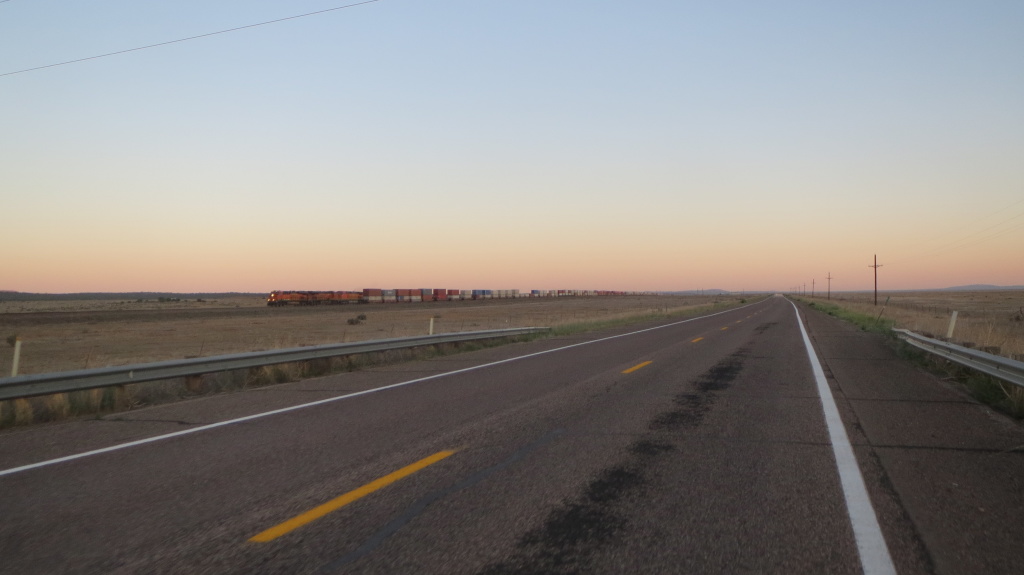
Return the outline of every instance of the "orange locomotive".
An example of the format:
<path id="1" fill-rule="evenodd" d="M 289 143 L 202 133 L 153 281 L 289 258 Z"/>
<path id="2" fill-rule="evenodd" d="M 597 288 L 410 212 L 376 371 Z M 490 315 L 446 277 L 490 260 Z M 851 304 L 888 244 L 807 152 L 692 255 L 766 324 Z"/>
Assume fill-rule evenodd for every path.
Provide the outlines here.
<path id="1" fill-rule="evenodd" d="M 333 305 L 351 303 L 360 303 L 362 296 L 362 292 L 326 291 L 297 291 L 275 290 L 270 293 L 267 299 L 267 306 L 304 305 L 317 305 L 326 304 Z"/>

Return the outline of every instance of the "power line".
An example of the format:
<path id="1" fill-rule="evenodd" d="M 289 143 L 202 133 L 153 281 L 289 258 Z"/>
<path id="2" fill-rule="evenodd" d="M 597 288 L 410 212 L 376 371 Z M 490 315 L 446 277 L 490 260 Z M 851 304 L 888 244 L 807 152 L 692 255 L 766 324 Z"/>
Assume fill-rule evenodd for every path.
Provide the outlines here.
<path id="1" fill-rule="evenodd" d="M 1024 204 L 1024 199 L 1013 202 L 997 210 L 979 218 L 977 218 L 960 227 L 955 229 L 954 231 L 958 231 L 972 226 L 977 223 L 996 215 L 1001 214 L 1021 204 Z"/>
<path id="2" fill-rule="evenodd" d="M 993 212 L 972 220 L 952 230 L 951 233 L 955 233 L 973 226 L 996 215 L 1004 213 L 1012 208 L 1024 203 L 1024 200 L 1018 200 Z M 924 252 L 919 253 L 927 254 L 935 251 L 937 248 L 927 248 Z M 957 240 L 949 244 L 945 244 L 938 249 L 950 245 L 957 243 L 965 238 L 961 238 L 961 240 Z M 889 263 L 900 263 L 911 258 L 904 258 Z M 980 232 L 969 233 L 966 237 L 970 237 Z M 990 228 L 988 228 L 980 231 L 985 231 Z"/>
<path id="3" fill-rule="evenodd" d="M 980 230 L 971 233 L 951 242 L 936 247 L 930 250 L 911 257 L 902 259 L 891 263 L 902 263 L 911 259 L 918 259 L 930 257 L 943 254 L 950 251 L 958 249 L 995 238 L 1008 232 L 1016 230 L 1019 226 L 999 230 L 992 234 L 970 241 L 978 235 L 992 230 L 1023 216 L 1024 212 L 1019 213 Z"/>
<path id="4" fill-rule="evenodd" d="M 177 43 L 266 25 L 325 13 L 381 1 L 382 0 L 365 0 L 361 2 L 311 12 L 238 27 L 154 44 L 83 58 L 20 70 L 0 74 L 0 77 L 23 73 L 38 70 L 96 59 Z M 11 0 L 0 0 L 0 3 L 9 1 Z"/>
<path id="5" fill-rule="evenodd" d="M 953 249 L 958 249 L 967 245 L 972 245 L 978 242 L 970 242 L 964 245 L 963 242 L 983 233 L 1003 225 L 1024 215 L 1024 211 L 985 228 L 972 232 L 953 241 L 919 251 L 910 256 L 891 261 L 890 264 L 900 264 L 911 260 L 939 255 Z M 1020 204 L 1024 204 L 1024 200 L 1018 200 L 993 212 L 969 222 L 959 227 L 955 231 L 964 230 L 992 217 L 1006 212 Z M 996 237 L 1004 232 L 1013 230 L 1003 230 L 989 237 Z"/>
<path id="6" fill-rule="evenodd" d="M 997 231 L 996 232 L 967 243 L 958 245 L 946 251 L 952 251 L 968 247 L 994 239 L 1007 234 L 1024 228 L 1024 223 L 1012 227 Z M 1023 213 L 1016 216 L 1024 215 Z"/>

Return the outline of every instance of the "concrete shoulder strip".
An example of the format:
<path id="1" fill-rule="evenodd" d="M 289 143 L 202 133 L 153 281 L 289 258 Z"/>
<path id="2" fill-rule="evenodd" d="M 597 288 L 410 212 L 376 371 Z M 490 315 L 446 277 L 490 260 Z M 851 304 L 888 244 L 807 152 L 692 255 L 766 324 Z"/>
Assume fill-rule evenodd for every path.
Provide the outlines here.
<path id="1" fill-rule="evenodd" d="M 863 571 L 867 575 L 895 575 L 896 571 L 863 479 L 833 396 L 827 382 L 821 365 L 814 350 L 796 305 L 790 302 L 793 306 L 818 389 L 844 495 Z"/>

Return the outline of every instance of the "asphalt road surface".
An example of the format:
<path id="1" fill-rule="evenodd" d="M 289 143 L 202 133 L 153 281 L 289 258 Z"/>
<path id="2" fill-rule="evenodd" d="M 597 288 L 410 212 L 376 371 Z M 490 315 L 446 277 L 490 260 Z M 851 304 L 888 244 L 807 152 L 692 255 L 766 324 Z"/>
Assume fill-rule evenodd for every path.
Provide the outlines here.
<path id="1" fill-rule="evenodd" d="M 899 359 L 882 339 L 776 296 L 759 303 L 701 318 L 654 323 L 564 338 L 549 339 L 194 400 L 91 419 L 0 433 L 0 573 L 468 573 L 1018 573 L 1024 571 L 1024 432 L 1019 425 L 975 403 L 945 383 Z"/>

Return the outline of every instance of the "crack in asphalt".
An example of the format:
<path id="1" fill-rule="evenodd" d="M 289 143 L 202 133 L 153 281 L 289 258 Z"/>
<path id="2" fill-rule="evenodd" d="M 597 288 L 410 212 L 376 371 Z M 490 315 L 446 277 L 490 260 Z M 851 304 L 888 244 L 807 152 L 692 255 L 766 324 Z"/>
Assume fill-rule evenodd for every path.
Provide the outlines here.
<path id="1" fill-rule="evenodd" d="M 891 403 L 919 403 L 967 405 L 972 406 L 977 405 L 976 402 L 968 400 L 938 400 L 916 399 L 897 399 L 875 398 L 862 398 L 846 396 L 847 402 L 868 402 Z"/>
<path id="2" fill-rule="evenodd" d="M 149 422 L 172 423 L 189 426 L 198 425 L 203 425 L 203 422 L 191 422 L 182 420 L 164 419 L 143 419 L 135 418 L 131 419 L 125 418 L 101 418 L 94 421 L 105 422 L 132 423 L 145 423 Z"/>
<path id="3" fill-rule="evenodd" d="M 266 388 L 262 389 L 254 389 L 251 391 L 258 393 L 267 393 L 274 392 L 284 394 L 295 392 L 304 393 L 323 393 L 327 394 L 336 393 L 346 393 L 355 391 L 355 389 L 277 389 Z"/>
<path id="4" fill-rule="evenodd" d="M 1010 449 L 986 448 L 951 447 L 941 446 L 913 445 L 881 444 L 876 444 L 864 443 L 855 445 L 869 447 L 876 449 L 890 449 L 897 450 L 901 449 L 910 450 L 927 450 L 970 453 L 994 454 L 1003 455 L 1024 455 L 1024 446 L 1018 446 Z"/>

